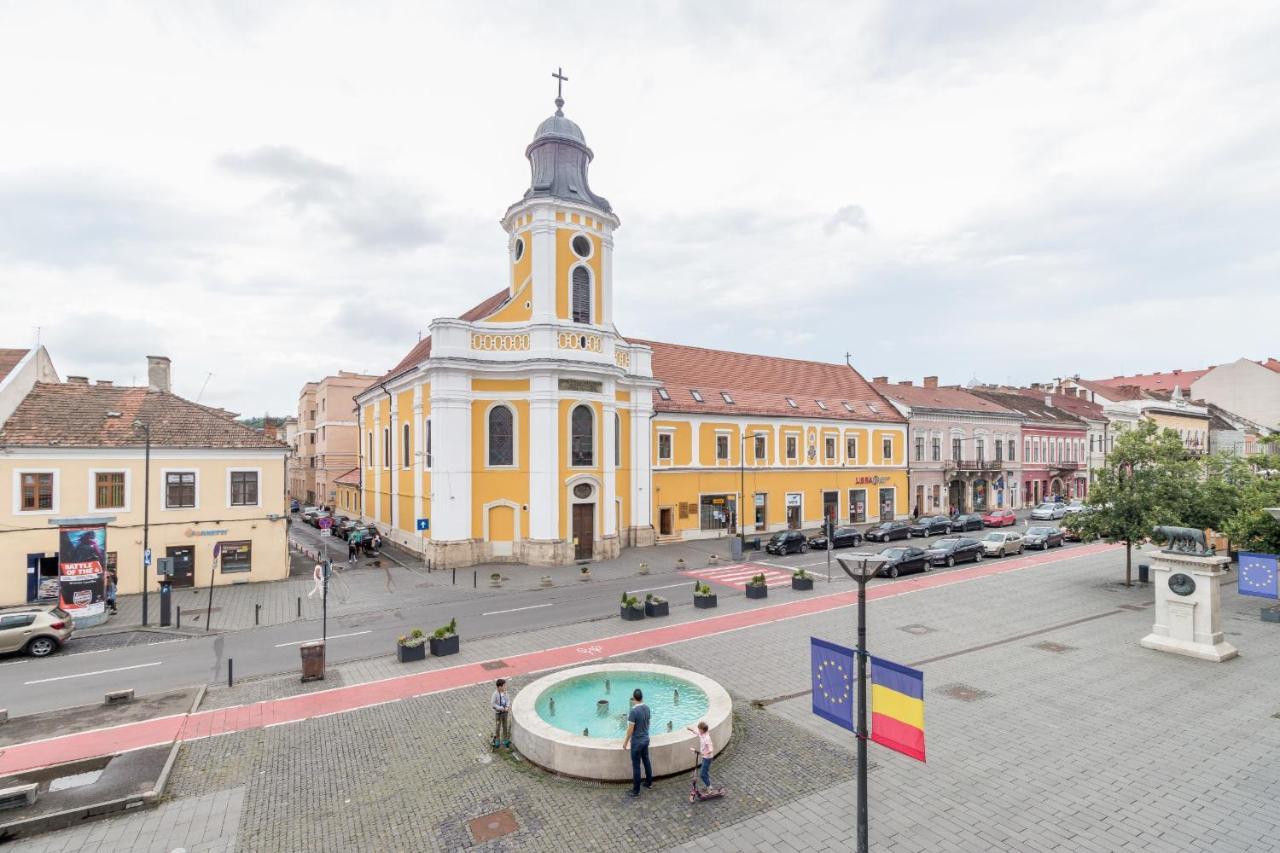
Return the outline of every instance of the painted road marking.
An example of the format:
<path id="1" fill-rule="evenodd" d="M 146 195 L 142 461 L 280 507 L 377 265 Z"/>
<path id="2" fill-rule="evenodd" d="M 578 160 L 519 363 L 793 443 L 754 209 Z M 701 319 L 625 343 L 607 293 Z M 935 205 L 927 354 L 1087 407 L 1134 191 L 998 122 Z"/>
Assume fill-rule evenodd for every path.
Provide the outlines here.
<path id="1" fill-rule="evenodd" d="M 773 568 L 757 563 L 741 563 L 718 567 L 684 571 L 682 574 L 703 581 L 709 581 L 742 590 L 751 578 L 760 574 L 765 575 L 766 585 L 770 587 L 789 586 L 793 575 L 793 571 Z"/>
<path id="2" fill-rule="evenodd" d="M 679 587 L 688 587 L 688 582 L 681 582 L 683 583 L 670 584 L 662 586 L 632 590 L 629 592 L 649 592 Z"/>
<path id="3" fill-rule="evenodd" d="M 524 611 L 552 606 L 557 602 L 546 603 L 497 611 L 486 612 L 481 614 L 481 616 L 490 616 Z"/>
<path id="4" fill-rule="evenodd" d="M 107 669 L 99 671 L 58 676 L 24 682 L 24 685 L 30 685 L 53 682 L 68 679 L 98 675 L 143 668 L 159 665 L 163 662 L 158 661 L 149 663 Z"/>
<path id="5" fill-rule="evenodd" d="M 416 696 L 429 695 L 492 682 L 493 674 L 481 661 L 237 706 L 196 712 L 183 717 L 148 720 L 8 746 L 0 754 L 0 776 L 134 750 L 176 739 L 189 741 L 338 713 L 354 711 Z M 502 658 L 506 677 L 531 674 L 576 665 L 586 659 L 597 660 L 819 614 L 856 605 L 856 590 L 791 599 L 785 602 L 602 638 L 586 644 L 555 647 Z M 942 573 L 929 573 L 868 588 L 867 601 L 896 597 L 1112 551 L 1120 547 L 1096 544 L 1061 552 L 1052 552 L 1001 561 L 988 561 Z"/>
<path id="6" fill-rule="evenodd" d="M 274 645 L 277 648 L 292 646 L 312 642 L 321 642 L 325 638 L 315 638 L 311 640 L 302 640 L 278 644 Z M 327 639 L 331 640 L 356 636 L 372 633 L 371 629 L 364 631 L 334 635 L 329 635 Z"/>

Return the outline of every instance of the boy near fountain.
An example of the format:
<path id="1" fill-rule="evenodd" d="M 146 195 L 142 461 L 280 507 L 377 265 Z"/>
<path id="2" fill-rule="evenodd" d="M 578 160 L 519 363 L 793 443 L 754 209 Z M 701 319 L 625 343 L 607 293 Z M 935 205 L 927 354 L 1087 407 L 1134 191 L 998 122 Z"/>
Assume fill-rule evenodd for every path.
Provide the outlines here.
<path id="1" fill-rule="evenodd" d="M 713 759 L 714 749 L 710 736 L 708 724 L 704 721 L 700 721 L 695 729 L 691 727 L 686 728 L 689 732 L 694 733 L 698 736 L 698 747 L 690 749 L 699 756 L 701 765 L 699 775 L 704 786 L 708 790 L 712 787 L 710 782 L 709 771 Z"/>
<path id="2" fill-rule="evenodd" d="M 495 728 L 492 741 L 492 746 L 496 751 L 501 745 L 509 749 L 511 745 L 510 739 L 509 718 L 511 703 L 505 687 L 506 681 L 500 678 L 495 683 L 495 690 L 491 698 L 491 706 L 495 714 Z"/>

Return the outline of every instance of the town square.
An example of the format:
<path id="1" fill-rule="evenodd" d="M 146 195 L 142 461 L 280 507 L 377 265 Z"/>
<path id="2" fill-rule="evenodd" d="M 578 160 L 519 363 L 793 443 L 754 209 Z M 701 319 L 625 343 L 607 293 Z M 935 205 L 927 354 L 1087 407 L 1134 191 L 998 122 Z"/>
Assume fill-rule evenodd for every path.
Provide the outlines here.
<path id="1" fill-rule="evenodd" d="M 244 8 L 228 4 L 15 8 L 0 13 L 0 69 L 47 69 L 44 88 L 14 101 L 21 129 L 0 172 L 0 478 L 11 484 L 0 507 L 0 846 L 17 851 L 695 850 L 700 851 L 1274 851 L 1280 673 L 1280 361 L 1275 354 L 1274 171 L 1274 9 L 1145 4 L 1077 8 L 867 4 L 645 4 L 631 9 L 386 3 Z M 64 67 L 41 51 L 58 38 L 68 51 Z"/>

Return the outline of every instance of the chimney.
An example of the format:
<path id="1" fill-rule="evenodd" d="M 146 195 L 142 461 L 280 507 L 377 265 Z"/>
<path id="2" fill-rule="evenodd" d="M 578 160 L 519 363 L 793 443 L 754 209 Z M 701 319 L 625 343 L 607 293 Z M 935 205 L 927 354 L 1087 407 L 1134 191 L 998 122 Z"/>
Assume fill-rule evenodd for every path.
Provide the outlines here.
<path id="1" fill-rule="evenodd" d="M 1041 383 L 1033 382 L 1030 387 L 1034 390 L 1041 390 Z"/>
<path id="2" fill-rule="evenodd" d="M 113 387 L 113 380 L 102 380 L 100 379 L 95 381 L 95 385 L 102 387 Z"/>
<path id="3" fill-rule="evenodd" d="M 910 387 L 914 385 L 912 380 L 903 380 L 898 382 L 898 385 Z"/>
<path id="4" fill-rule="evenodd" d="M 938 388 L 939 379 L 938 376 L 925 376 L 923 379 L 922 384 L 924 388 Z"/>
<path id="5" fill-rule="evenodd" d="M 872 381 L 873 383 L 884 384 L 888 383 L 888 376 L 879 376 L 873 378 Z"/>
<path id="6" fill-rule="evenodd" d="M 87 376 L 69 376 L 67 378 L 67 384 L 87 385 L 89 384 Z"/>
<path id="7" fill-rule="evenodd" d="M 163 356 L 147 356 L 148 374 L 148 390 L 168 393 L 171 392 L 170 370 L 170 358 Z"/>
<path id="8" fill-rule="evenodd" d="M 1045 406 L 1052 408 L 1053 406 L 1053 399 L 1051 394 L 1046 394 L 1044 397 Z"/>

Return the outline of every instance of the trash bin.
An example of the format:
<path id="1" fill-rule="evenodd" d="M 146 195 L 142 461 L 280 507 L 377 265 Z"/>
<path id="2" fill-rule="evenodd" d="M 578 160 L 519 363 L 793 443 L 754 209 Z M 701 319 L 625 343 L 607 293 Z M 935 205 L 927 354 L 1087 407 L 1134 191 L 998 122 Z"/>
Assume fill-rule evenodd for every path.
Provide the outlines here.
<path id="1" fill-rule="evenodd" d="M 1138 581 L 1141 583 L 1149 583 L 1149 576 L 1150 568 L 1149 564 L 1138 564 Z"/>
<path id="2" fill-rule="evenodd" d="M 318 641 L 301 644 L 300 651 L 302 666 L 302 681 L 323 680 L 325 676 L 325 643 Z"/>

